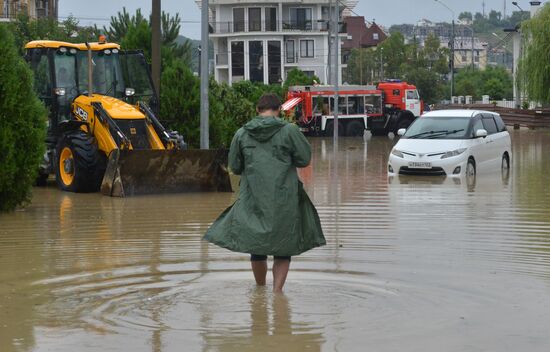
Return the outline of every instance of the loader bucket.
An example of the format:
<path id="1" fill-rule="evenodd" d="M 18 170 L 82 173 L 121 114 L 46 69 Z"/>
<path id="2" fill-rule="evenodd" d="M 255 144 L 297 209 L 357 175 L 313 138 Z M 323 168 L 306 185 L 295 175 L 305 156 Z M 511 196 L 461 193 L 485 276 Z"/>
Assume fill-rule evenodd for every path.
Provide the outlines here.
<path id="1" fill-rule="evenodd" d="M 227 161 L 227 152 L 222 150 L 116 150 L 111 152 L 101 187 L 101 194 L 116 197 L 121 197 L 145 194 L 195 192 L 217 191 L 222 192 L 232 192 L 229 175 L 226 167 Z"/>

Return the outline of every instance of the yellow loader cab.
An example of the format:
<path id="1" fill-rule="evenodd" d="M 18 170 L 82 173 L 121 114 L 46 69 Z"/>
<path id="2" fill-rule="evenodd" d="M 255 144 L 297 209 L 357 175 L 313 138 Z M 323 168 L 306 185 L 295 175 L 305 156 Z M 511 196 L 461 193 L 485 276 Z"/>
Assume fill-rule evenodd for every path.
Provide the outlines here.
<path id="1" fill-rule="evenodd" d="M 120 196 L 139 194 L 193 191 L 231 191 L 231 186 L 225 165 L 226 153 L 208 150 L 187 150 L 183 137 L 176 131 L 167 131 L 155 115 L 159 105 L 146 61 L 141 51 L 122 51 L 118 44 L 104 42 L 74 44 L 56 41 L 41 40 L 30 42 L 25 46 L 26 52 L 25 58 L 34 71 L 36 92 L 50 112 L 46 142 L 47 151 L 40 169 L 39 182 L 45 182 L 49 174 L 55 174 L 58 186 L 63 190 L 77 192 L 94 192 L 100 189 L 105 195 Z"/>

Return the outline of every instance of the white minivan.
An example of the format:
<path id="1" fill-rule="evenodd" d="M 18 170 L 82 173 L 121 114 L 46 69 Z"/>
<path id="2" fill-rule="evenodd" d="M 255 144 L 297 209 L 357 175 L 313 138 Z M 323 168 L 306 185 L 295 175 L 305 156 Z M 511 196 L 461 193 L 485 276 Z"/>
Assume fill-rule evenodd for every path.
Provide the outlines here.
<path id="1" fill-rule="evenodd" d="M 498 168 L 509 169 L 511 160 L 511 143 L 510 136 L 499 114 L 487 111 L 471 110 L 438 110 L 424 114 L 413 122 L 407 130 L 401 129 L 397 132 L 401 137 L 392 150 L 388 162 L 388 174 L 392 176 L 398 174 L 407 175 L 474 176 L 478 170 L 488 170 Z"/>

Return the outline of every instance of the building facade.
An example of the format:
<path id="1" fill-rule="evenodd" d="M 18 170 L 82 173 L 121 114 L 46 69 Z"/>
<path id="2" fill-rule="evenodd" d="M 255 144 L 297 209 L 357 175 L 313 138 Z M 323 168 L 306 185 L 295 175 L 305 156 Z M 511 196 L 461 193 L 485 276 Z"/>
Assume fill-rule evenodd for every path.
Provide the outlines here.
<path id="1" fill-rule="evenodd" d="M 0 21 L 10 21 L 16 18 L 21 13 L 25 14 L 34 19 L 39 18 L 48 18 L 58 19 L 58 0 L 0 0 Z"/>
<path id="2" fill-rule="evenodd" d="M 261 2 L 257 0 L 209 0 L 210 36 L 214 46 L 214 72 L 216 81 L 230 84 L 243 80 L 268 84 L 276 84 L 284 81 L 289 71 L 295 68 L 316 76 L 324 83 L 329 82 L 329 25 L 330 13 L 329 8 L 330 0 L 268 0 Z M 345 38 L 344 26 L 340 26 L 341 38 Z M 353 4 L 341 7 L 342 12 Z M 345 67 L 342 63 L 340 54 L 339 67 Z"/>

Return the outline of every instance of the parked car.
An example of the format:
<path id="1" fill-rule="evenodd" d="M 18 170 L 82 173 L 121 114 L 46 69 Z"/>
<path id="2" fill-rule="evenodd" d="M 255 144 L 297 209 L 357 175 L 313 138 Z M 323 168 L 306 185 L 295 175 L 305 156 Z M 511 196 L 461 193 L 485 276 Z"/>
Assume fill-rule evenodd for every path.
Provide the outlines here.
<path id="1" fill-rule="evenodd" d="M 407 130 L 401 128 L 397 133 L 401 137 L 390 153 L 388 164 L 388 172 L 390 176 L 399 174 L 404 175 L 415 175 L 464 176 L 475 176 L 478 170 L 488 170 L 496 168 L 509 169 L 511 160 L 511 143 L 510 136 L 499 114 L 487 111 L 465 110 L 439 110 L 426 113 L 412 123 Z"/>

